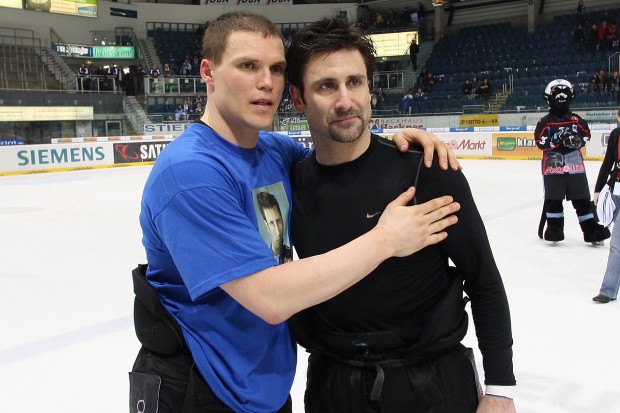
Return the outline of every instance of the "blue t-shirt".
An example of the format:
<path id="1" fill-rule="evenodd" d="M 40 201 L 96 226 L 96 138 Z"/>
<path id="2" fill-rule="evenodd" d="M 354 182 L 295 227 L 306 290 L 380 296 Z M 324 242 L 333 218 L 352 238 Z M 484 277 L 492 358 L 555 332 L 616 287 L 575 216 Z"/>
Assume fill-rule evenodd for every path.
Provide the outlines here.
<path id="1" fill-rule="evenodd" d="M 270 325 L 243 307 L 220 288 L 223 284 L 279 264 L 270 247 L 270 241 L 260 229 L 261 216 L 256 204 L 256 192 L 267 191 L 278 197 L 287 233 L 291 200 L 289 174 L 292 165 L 306 156 L 309 151 L 293 139 L 273 133 L 261 132 L 256 147 L 251 149 L 241 148 L 228 142 L 204 124 L 191 124 L 184 133 L 168 145 L 155 162 L 144 189 L 140 219 L 148 263 L 147 278 L 158 292 L 163 304 L 179 323 L 198 369 L 217 397 L 236 412 L 274 412 L 284 404 L 290 391 L 295 371 L 296 353 L 286 323 Z"/>

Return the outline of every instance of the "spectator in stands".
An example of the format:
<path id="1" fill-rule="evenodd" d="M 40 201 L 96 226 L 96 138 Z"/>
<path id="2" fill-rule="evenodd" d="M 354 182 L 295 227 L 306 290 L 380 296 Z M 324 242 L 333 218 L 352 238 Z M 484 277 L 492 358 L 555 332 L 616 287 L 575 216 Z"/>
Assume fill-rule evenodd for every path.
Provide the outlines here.
<path id="1" fill-rule="evenodd" d="M 157 78 L 161 76 L 161 72 L 154 64 L 150 70 L 149 74 L 151 78 Z"/>
<path id="2" fill-rule="evenodd" d="M 479 79 L 475 74 L 472 79 L 472 93 L 479 96 L 480 94 L 480 81 Z"/>
<path id="3" fill-rule="evenodd" d="M 377 88 L 375 88 L 371 93 L 371 105 L 373 109 L 381 110 L 383 107 L 383 103 L 385 99 L 383 92 L 381 87 Z"/>
<path id="4" fill-rule="evenodd" d="M 618 48 L 617 28 L 616 24 L 612 22 L 609 26 L 607 32 L 606 36 L 607 44 L 607 49 L 610 50 L 614 50 Z"/>
<path id="5" fill-rule="evenodd" d="M 91 90 L 91 82 L 90 75 L 91 75 L 89 67 L 85 63 L 81 63 L 78 69 L 78 90 Z"/>
<path id="6" fill-rule="evenodd" d="M 175 122 L 176 121 L 183 121 L 187 120 L 187 115 L 188 115 L 183 106 L 184 105 L 179 104 L 175 110 L 174 115 Z"/>
<path id="7" fill-rule="evenodd" d="M 128 94 L 128 86 L 129 76 L 125 72 L 124 66 L 120 65 L 117 68 L 117 76 L 115 80 L 120 90 L 126 94 Z"/>
<path id="8" fill-rule="evenodd" d="M 418 83 L 421 83 L 424 78 L 425 78 L 428 73 L 428 69 L 426 67 L 422 67 L 418 75 L 418 80 L 417 78 Z"/>
<path id="9" fill-rule="evenodd" d="M 464 96 L 465 97 L 469 97 L 472 95 L 473 91 L 473 86 L 472 82 L 468 79 L 466 79 L 463 84 L 462 87 L 462 92 Z"/>
<path id="10" fill-rule="evenodd" d="M 172 72 L 176 71 L 178 62 L 177 63 L 177 59 L 172 52 L 169 52 L 169 55 L 167 59 L 164 63 L 169 65 L 169 67 Z"/>
<path id="11" fill-rule="evenodd" d="M 107 83 L 105 78 L 106 76 L 106 72 L 104 69 L 103 65 L 100 64 L 94 71 L 95 78 L 91 84 L 92 85 L 94 90 L 102 91 L 103 90 L 108 90 L 106 89 Z"/>
<path id="12" fill-rule="evenodd" d="M 205 102 L 205 101 L 200 94 L 196 94 L 193 101 L 196 114 L 201 116 L 204 110 Z"/>
<path id="13" fill-rule="evenodd" d="M 362 4 L 358 6 L 357 11 L 357 22 L 359 26 L 365 30 L 369 28 L 370 24 L 370 9 L 367 4 Z"/>
<path id="14" fill-rule="evenodd" d="M 619 72 L 617 69 L 608 80 L 607 89 L 616 99 L 617 100 L 617 104 L 620 105 L 620 81 Z"/>
<path id="15" fill-rule="evenodd" d="M 374 22 L 374 27 L 379 29 L 383 27 L 384 22 L 382 13 L 375 11 L 374 14 L 375 21 Z"/>
<path id="16" fill-rule="evenodd" d="M 590 81 L 592 89 L 592 92 L 601 93 L 605 91 L 607 84 L 607 76 L 604 70 L 600 69 L 597 73 L 596 71 Z"/>
<path id="17" fill-rule="evenodd" d="M 412 110 L 413 102 L 414 97 L 413 96 L 411 90 L 408 89 L 405 93 L 402 100 L 403 112 L 410 115 Z"/>
<path id="18" fill-rule="evenodd" d="M 141 64 L 138 64 L 138 65 L 133 73 L 134 87 L 135 92 L 138 96 L 144 93 L 144 79 L 146 76 L 146 72 L 144 68 L 143 68 Z"/>
<path id="19" fill-rule="evenodd" d="M 585 34 L 583 30 L 582 24 L 578 24 L 576 28 L 573 33 L 573 42 L 577 44 L 578 50 L 581 51 L 583 50 L 583 46 L 585 42 Z"/>
<path id="20" fill-rule="evenodd" d="M 434 49 L 435 49 L 439 57 L 443 57 L 442 58 L 446 55 L 448 48 L 446 37 L 445 38 L 444 33 L 440 33 L 439 38 L 437 41 Z"/>
<path id="21" fill-rule="evenodd" d="M 116 64 L 113 63 L 108 66 L 106 73 L 107 77 L 106 82 L 106 90 L 111 91 L 115 91 L 119 89 L 118 84 L 118 80 L 119 72 L 118 68 Z"/>
<path id="22" fill-rule="evenodd" d="M 190 119 L 191 115 L 193 115 L 197 112 L 195 112 L 195 107 L 193 101 L 191 97 L 188 96 L 184 98 L 183 105 L 183 109 L 187 115 L 187 119 Z"/>
<path id="23" fill-rule="evenodd" d="M 411 41 L 409 52 L 410 50 L 410 58 L 413 69 L 413 70 L 417 70 L 418 66 L 417 65 L 417 56 L 420 50 L 419 46 L 416 40 L 415 39 Z"/>
<path id="24" fill-rule="evenodd" d="M 184 60 L 179 71 L 179 75 L 184 76 L 190 76 L 191 74 L 192 66 L 188 58 Z"/>
<path id="25" fill-rule="evenodd" d="M 150 68 L 149 75 L 150 76 L 149 83 L 149 88 L 150 92 L 154 92 L 154 85 L 158 83 L 161 76 L 161 71 L 154 65 Z"/>
<path id="26" fill-rule="evenodd" d="M 596 23 L 592 23 L 588 38 L 591 52 L 594 54 L 599 48 L 600 46 L 598 39 L 598 26 Z"/>
<path id="27" fill-rule="evenodd" d="M 599 49 L 603 51 L 607 50 L 607 45 L 608 23 L 606 19 L 603 19 L 598 29 L 597 36 L 598 44 L 600 45 L 598 51 Z"/>
<path id="28" fill-rule="evenodd" d="M 135 72 L 140 76 L 146 76 L 146 71 L 142 66 L 141 64 L 137 64 Z"/>
<path id="29" fill-rule="evenodd" d="M 479 95 L 486 101 L 488 101 L 492 94 L 492 87 L 490 82 L 488 78 L 484 78 L 479 88 Z"/>
<path id="30" fill-rule="evenodd" d="M 284 94 L 281 100 L 278 109 L 278 111 L 283 114 L 287 114 L 289 112 L 293 111 L 292 103 L 290 99 L 289 95 L 284 96 Z"/>
<path id="31" fill-rule="evenodd" d="M 195 52 L 193 57 L 192 60 L 192 75 L 198 75 L 199 73 L 200 63 L 201 59 L 200 54 L 199 52 Z"/>
<path id="32" fill-rule="evenodd" d="M 422 88 L 419 87 L 416 92 L 414 97 L 414 101 L 417 113 L 424 113 L 424 108 L 426 101 L 426 95 Z"/>
<path id="33" fill-rule="evenodd" d="M 164 65 L 163 74 L 164 77 L 170 77 L 174 75 L 174 72 L 170 64 L 169 63 L 165 63 Z"/>
<path id="34" fill-rule="evenodd" d="M 428 71 L 426 75 L 422 80 L 421 84 L 422 88 L 423 91 L 427 93 L 431 93 L 434 86 L 436 82 L 436 80 L 432 72 Z"/>
<path id="35" fill-rule="evenodd" d="M 594 72 L 590 80 L 590 85 L 592 93 L 593 92 L 598 92 L 600 89 L 601 80 L 599 76 L 598 71 Z"/>
<path id="36" fill-rule="evenodd" d="M 579 16 L 579 20 L 580 24 L 583 24 L 585 11 L 586 8 L 584 4 L 583 0 L 579 0 L 579 2 L 577 8 L 577 13 Z"/>

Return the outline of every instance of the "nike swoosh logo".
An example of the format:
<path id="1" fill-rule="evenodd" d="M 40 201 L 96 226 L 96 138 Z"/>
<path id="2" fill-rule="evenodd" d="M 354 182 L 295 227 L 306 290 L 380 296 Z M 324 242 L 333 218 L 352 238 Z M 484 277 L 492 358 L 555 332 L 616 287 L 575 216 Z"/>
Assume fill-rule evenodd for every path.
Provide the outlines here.
<path id="1" fill-rule="evenodd" d="M 381 212 L 377 212 L 372 214 L 367 213 L 366 216 L 367 219 L 370 219 L 380 214 L 381 214 Z"/>

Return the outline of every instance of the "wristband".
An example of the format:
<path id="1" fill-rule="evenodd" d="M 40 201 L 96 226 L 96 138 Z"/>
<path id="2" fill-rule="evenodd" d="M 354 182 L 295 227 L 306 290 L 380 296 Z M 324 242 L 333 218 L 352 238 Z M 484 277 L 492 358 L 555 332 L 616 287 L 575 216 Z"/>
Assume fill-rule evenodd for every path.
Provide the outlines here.
<path id="1" fill-rule="evenodd" d="M 512 400 L 514 397 L 514 391 L 516 386 L 508 386 L 490 385 L 486 385 L 486 395 L 500 397 Z"/>

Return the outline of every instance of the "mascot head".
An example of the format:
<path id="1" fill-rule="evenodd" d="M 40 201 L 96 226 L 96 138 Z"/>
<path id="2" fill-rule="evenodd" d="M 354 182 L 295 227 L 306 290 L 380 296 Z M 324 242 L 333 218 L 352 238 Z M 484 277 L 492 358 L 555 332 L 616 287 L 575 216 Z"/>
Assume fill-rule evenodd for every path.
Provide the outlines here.
<path id="1" fill-rule="evenodd" d="M 564 79 L 557 79 L 550 82 L 546 87 L 543 96 L 548 103 L 551 112 L 560 115 L 566 114 L 569 110 L 572 99 L 575 95 L 573 87 L 571 83 Z"/>

